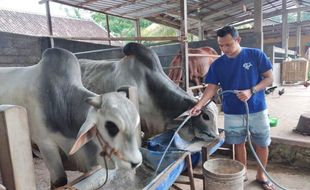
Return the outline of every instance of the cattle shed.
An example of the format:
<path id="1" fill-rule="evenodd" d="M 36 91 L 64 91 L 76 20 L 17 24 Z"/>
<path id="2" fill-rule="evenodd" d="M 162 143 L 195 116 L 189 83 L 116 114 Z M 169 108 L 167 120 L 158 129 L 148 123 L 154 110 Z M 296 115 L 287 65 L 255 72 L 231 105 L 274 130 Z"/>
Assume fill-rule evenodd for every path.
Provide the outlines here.
<path id="1" fill-rule="evenodd" d="M 208 1 L 200 0 L 160 0 L 156 1 L 144 0 L 125 1 L 127 0 L 114 1 L 104 0 L 41 0 L 40 3 L 46 3 L 47 11 L 47 17 L 50 18 L 49 2 L 54 2 L 88 10 L 99 12 L 107 15 L 107 25 L 108 37 L 84 37 L 78 39 L 91 40 L 101 40 L 108 41 L 121 40 L 144 41 L 171 41 L 180 42 L 181 46 L 181 51 L 184 55 L 183 68 L 184 77 L 183 84 L 183 88 L 189 90 L 188 47 L 187 33 L 198 35 L 200 40 L 210 40 L 215 38 L 215 31 L 225 25 L 233 25 L 237 27 L 241 27 L 240 33 L 249 33 L 251 36 L 251 41 L 248 46 L 263 49 L 264 39 L 270 39 L 278 37 L 281 43 L 280 45 L 284 50 L 284 58 L 288 57 L 288 41 L 290 34 L 296 36 L 296 48 L 300 53 L 301 35 L 309 34 L 310 28 L 308 22 L 302 22 L 298 16 L 297 24 L 292 23 L 288 23 L 288 14 L 293 13 L 300 15 L 301 11 L 310 11 L 310 1 L 304 0 L 239 0 L 217 1 L 212 0 Z M 156 23 L 172 27 L 180 30 L 180 36 L 158 37 L 141 37 L 140 24 L 139 20 L 142 18 L 149 20 Z M 134 22 L 136 27 L 136 37 L 133 38 L 125 37 L 116 38 L 110 37 L 109 22 L 109 15 L 125 18 Z M 283 18 L 281 24 L 270 18 L 275 16 L 280 16 Z M 51 37 L 53 33 L 51 19 L 48 19 L 49 33 Z M 242 29 L 244 25 L 252 23 L 252 27 Z"/>
<path id="2" fill-rule="evenodd" d="M 189 58 L 188 49 L 208 45 L 215 48 L 218 52 L 216 37 L 216 30 L 225 25 L 233 25 L 239 28 L 243 40 L 241 45 L 263 49 L 267 53 L 271 60 L 278 60 L 275 65 L 278 69 L 285 58 L 289 56 L 294 58 L 299 54 L 303 53 L 302 45 L 303 40 L 301 35 L 310 35 L 310 22 L 299 20 L 295 23 L 289 23 L 287 19 L 289 13 L 295 13 L 299 15 L 304 11 L 310 11 L 310 0 L 226 0 L 222 1 L 210 0 L 109 0 L 40 0 L 40 3 L 46 3 L 47 13 L 47 26 L 48 34 L 42 37 L 31 37 L 18 34 L 12 34 L 5 32 L 0 32 L 0 41 L 10 45 L 19 45 L 17 49 L 22 50 L 21 53 L 30 65 L 39 60 L 39 56 L 48 46 L 57 47 L 62 47 L 75 53 L 78 58 L 106 59 L 113 58 L 119 58 L 123 55 L 121 49 L 110 46 L 79 42 L 80 40 L 85 41 L 103 41 L 107 44 L 111 44 L 117 41 L 140 41 L 168 42 L 168 45 L 159 45 L 151 47 L 158 55 L 163 67 L 168 66 L 172 58 L 180 49 L 183 56 L 183 70 L 185 78 L 183 88 L 188 91 L 189 87 L 189 79 L 188 56 Z M 111 37 L 109 27 L 107 29 L 107 35 L 89 36 L 69 36 L 55 35 L 53 18 L 50 13 L 49 6 L 49 2 L 53 2 L 102 13 L 107 15 L 106 23 L 109 23 L 109 15 L 124 18 L 135 23 L 136 29 L 136 37 Z M 281 159 L 290 162 L 297 162 L 298 166 L 309 168 L 309 150 L 301 146 L 309 147 L 310 143 L 296 142 L 286 142 L 291 145 L 289 148 L 284 148 L 281 143 L 283 142 L 280 137 L 276 137 L 275 145 L 277 149 L 269 154 L 272 158 Z M 141 37 L 140 24 L 139 20 L 143 18 L 156 23 L 172 27 L 180 30 L 179 36 L 155 37 Z M 29 56 L 29 51 L 26 45 L 18 39 L 22 39 L 29 43 L 34 44 L 35 57 Z M 195 189 L 192 182 L 193 178 L 199 176 L 188 167 L 188 172 L 191 186 L 184 189 Z M 172 168 L 168 170 L 174 169 L 185 160 L 188 165 L 190 161 L 188 155 L 183 155 Z M 194 42 L 188 42 L 188 32 L 198 36 L 200 41 Z M 288 49 L 290 38 L 295 38 L 294 52 Z M 282 16 L 282 23 L 271 19 L 275 16 Z M 270 106 L 279 112 L 283 111 L 275 105 Z M 302 111 L 309 110 L 306 106 L 299 106 Z M 296 179 L 295 183 L 302 181 L 306 181 L 307 186 L 310 182 L 300 179 Z M 276 74 L 276 80 L 281 84 L 280 80 L 281 76 Z M 155 186 L 162 181 L 157 181 L 155 185 L 148 189 L 156 189 Z M 288 156 L 289 151 L 293 152 L 297 155 Z M 283 180 L 281 182 L 285 183 L 286 177 L 279 175 Z M 247 24 L 253 24 L 252 27 L 242 27 Z M 97 52 L 101 52 L 97 57 L 93 57 Z M 294 88 L 290 93 L 295 96 Z M 174 186 L 175 189 L 183 189 L 178 186 Z M 72 43 L 68 40 L 79 40 Z M 10 52 L 13 54 L 19 54 L 20 52 Z M 165 180 L 165 176 L 161 176 L 161 180 Z M 148 175 L 144 170 L 142 175 Z M 249 172 L 252 178 L 255 174 Z M 182 183 L 188 184 L 189 182 L 180 181 Z M 279 95 L 277 103 L 281 100 Z M 276 37 L 279 41 L 273 41 Z M 304 67 L 300 69 L 304 73 Z M 231 147 L 225 149 L 231 151 Z M 208 154 L 208 147 L 205 154 Z M 309 92 L 305 96 L 309 97 Z M 216 146 L 220 146 L 218 141 Z M 306 161 L 302 159 L 308 157 Z M 286 152 L 282 153 L 283 148 Z M 77 49 L 78 46 L 83 48 Z M 277 56 L 281 53 L 281 57 Z M 275 110 L 272 114 L 276 114 Z"/>

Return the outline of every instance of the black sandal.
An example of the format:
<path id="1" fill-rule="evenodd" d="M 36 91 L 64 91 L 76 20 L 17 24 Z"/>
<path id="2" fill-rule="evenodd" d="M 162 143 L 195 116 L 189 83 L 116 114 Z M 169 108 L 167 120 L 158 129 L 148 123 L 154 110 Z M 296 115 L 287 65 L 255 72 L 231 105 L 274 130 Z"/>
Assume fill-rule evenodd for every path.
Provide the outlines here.
<path id="1" fill-rule="evenodd" d="M 256 179 L 256 182 L 265 190 L 275 190 L 275 187 L 273 183 L 269 180 L 263 181 Z"/>

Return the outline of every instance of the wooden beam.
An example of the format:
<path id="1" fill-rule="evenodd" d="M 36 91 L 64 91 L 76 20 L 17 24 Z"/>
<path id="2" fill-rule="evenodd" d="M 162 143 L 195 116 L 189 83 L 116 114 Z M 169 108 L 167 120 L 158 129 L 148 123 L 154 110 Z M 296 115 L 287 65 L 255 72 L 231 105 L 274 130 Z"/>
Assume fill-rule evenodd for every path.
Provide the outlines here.
<path id="1" fill-rule="evenodd" d="M 149 17 L 160 14 L 169 15 L 169 17 L 171 13 L 172 14 L 175 12 L 170 12 L 172 10 L 178 10 L 180 9 L 178 5 L 173 6 L 175 7 L 167 8 L 162 8 L 162 10 L 154 11 L 150 13 L 147 13 L 143 14 L 143 17 Z M 168 14 L 164 12 L 168 12 L 170 13 Z M 181 13 L 176 13 L 179 14 Z M 149 10 L 148 12 L 150 12 Z"/>
<path id="2" fill-rule="evenodd" d="M 181 37 L 113 37 L 109 38 L 105 37 L 63 37 L 59 36 L 55 37 L 54 35 L 54 38 L 66 39 L 77 40 L 87 40 L 104 41 L 110 41 L 108 40 L 115 41 L 180 41 L 184 39 Z M 47 37 L 49 37 L 48 35 Z"/>
<path id="3" fill-rule="evenodd" d="M 127 17 L 123 17 L 123 16 L 111 13 L 107 13 L 101 10 L 99 10 L 92 8 L 85 7 L 76 5 L 76 4 L 65 2 L 61 0 L 47 0 L 50 1 L 66 5 L 73 7 L 79 8 L 87 10 L 101 13 L 106 14 L 110 14 L 108 15 L 119 17 L 119 18 L 123 18 L 131 20 L 135 20 L 135 18 Z"/>
<path id="4" fill-rule="evenodd" d="M 198 36 L 200 41 L 202 41 L 204 38 L 204 27 L 201 21 L 199 21 L 198 26 Z"/>
<path id="5" fill-rule="evenodd" d="M 237 3 L 232 3 L 225 6 L 220 9 L 215 13 L 207 16 L 202 19 L 204 21 L 210 21 L 208 20 L 213 19 L 219 16 L 221 16 L 225 14 L 228 10 L 232 10 L 240 8 L 241 11 L 244 4 L 248 5 L 249 4 L 253 4 L 253 1 L 251 0 L 243 0 L 245 1 L 240 1 Z"/>
<path id="6" fill-rule="evenodd" d="M 84 2 L 82 2 L 76 5 L 81 6 L 82 6 L 95 2 L 99 1 L 97 0 L 87 0 Z"/>
<path id="7" fill-rule="evenodd" d="M 150 17 L 145 19 L 147 19 L 147 20 L 160 24 L 168 26 L 176 29 L 180 29 L 180 22 L 173 22 L 169 20 L 165 19 L 158 18 L 154 17 Z"/>
<path id="8" fill-rule="evenodd" d="M 101 9 L 101 11 L 106 12 L 110 11 L 114 9 L 116 9 L 127 6 L 138 3 L 145 1 L 143 0 L 127 0 L 127 2 L 118 4 L 119 5 L 112 6 L 108 8 L 104 9 Z"/>
<path id="9" fill-rule="evenodd" d="M 225 19 L 218 21 L 211 21 L 213 22 L 212 26 L 211 24 L 208 25 L 207 31 L 212 31 L 212 30 L 217 28 L 221 25 L 224 25 L 239 22 L 250 19 L 254 19 L 254 16 L 252 15 L 247 15 L 245 16 L 239 18 L 229 17 L 228 17 Z M 277 10 L 272 12 L 263 14 L 263 19 L 265 19 L 280 15 L 282 14 L 283 10 Z M 303 7 L 287 9 L 287 13 L 291 13 L 301 11 L 310 11 L 310 6 L 305 6 Z M 249 21 L 244 23 L 246 23 L 253 22 L 253 20 Z M 204 21 L 207 19 L 205 18 L 201 19 Z M 206 22 L 210 23 L 210 19 Z"/>
<path id="10" fill-rule="evenodd" d="M 36 190 L 34 167 L 32 156 L 30 135 L 28 123 L 28 119 L 26 109 L 20 106 L 6 105 L 0 105 L 0 148 L 1 152 L 0 157 L 0 169 L 3 185 L 9 190 Z"/>
<path id="11" fill-rule="evenodd" d="M 294 13 L 300 11 L 310 11 L 310 6 L 302 6 L 304 7 L 293 8 L 287 9 L 286 12 L 289 13 Z M 270 13 L 267 13 L 263 14 L 263 17 L 264 19 L 269 18 L 280 15 L 285 11 L 282 9 L 280 10 L 274 11 Z"/>
<path id="12" fill-rule="evenodd" d="M 111 38 L 110 33 L 110 27 L 109 20 L 109 16 L 110 15 L 106 14 L 106 20 L 107 30 L 108 38 L 110 39 Z M 108 40 L 109 44 L 110 46 L 111 44 L 111 40 Z"/>
<path id="13" fill-rule="evenodd" d="M 142 12 L 146 10 L 149 11 L 150 9 L 150 8 L 148 5 L 147 7 L 141 8 L 126 12 L 126 13 L 121 15 L 125 16 L 128 15 L 132 13 Z M 163 2 L 159 3 L 156 3 L 151 6 L 155 7 L 159 7 L 157 6 L 161 7 L 163 4 Z M 174 3 L 179 0 L 169 0 L 171 1 L 167 1 L 166 3 L 170 3 L 168 4 Z M 144 17 L 148 17 L 147 15 Z"/>
<path id="14" fill-rule="evenodd" d="M 274 46 L 273 47 L 274 52 L 279 53 L 285 54 L 285 49 Z M 287 53 L 291 55 L 296 55 L 296 52 L 292 50 L 288 50 Z"/>
<path id="15" fill-rule="evenodd" d="M 134 23 L 136 35 L 136 37 L 141 37 L 141 32 L 140 23 L 140 19 L 136 19 L 136 21 Z M 141 43 L 141 41 L 138 41 L 138 43 Z"/>

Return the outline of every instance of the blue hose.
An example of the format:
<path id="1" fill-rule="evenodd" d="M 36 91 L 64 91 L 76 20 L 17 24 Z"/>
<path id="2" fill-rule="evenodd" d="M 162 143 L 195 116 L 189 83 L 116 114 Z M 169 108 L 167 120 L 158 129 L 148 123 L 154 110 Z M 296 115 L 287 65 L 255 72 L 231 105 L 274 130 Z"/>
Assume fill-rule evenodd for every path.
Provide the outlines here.
<path id="1" fill-rule="evenodd" d="M 244 103 L 246 111 L 246 116 L 245 121 L 246 119 L 247 138 L 249 143 L 250 148 L 256 160 L 260 167 L 263 171 L 269 180 L 278 187 L 283 190 L 289 190 L 283 187 L 274 180 L 272 178 L 265 169 L 265 168 L 258 157 L 255 150 L 254 149 L 251 140 L 251 136 L 249 128 L 249 109 L 248 105 L 246 101 L 244 101 Z M 239 92 L 235 90 L 224 90 L 226 91 L 222 91 L 219 95 L 222 95 L 226 93 L 232 93 L 236 94 Z"/>
<path id="2" fill-rule="evenodd" d="M 177 129 L 174 133 L 174 134 L 169 143 L 162 156 L 157 167 L 156 172 L 155 170 L 155 175 L 157 175 L 157 173 L 160 167 L 164 157 L 165 157 L 165 156 L 173 141 L 175 137 L 178 132 L 191 117 L 191 115 L 188 115 L 185 119 Z"/>
<path id="3" fill-rule="evenodd" d="M 283 190 L 289 190 L 283 187 L 274 180 L 272 178 L 265 169 L 257 155 L 253 147 L 251 140 L 251 136 L 249 128 L 249 109 L 248 105 L 246 101 L 244 101 L 244 103 L 246 111 L 246 119 L 245 117 L 246 122 L 247 136 L 248 141 L 250 146 L 250 148 L 256 160 L 260 167 L 263 171 L 269 180 L 278 187 Z M 186 118 L 177 129 L 174 134 L 170 141 L 161 158 L 157 167 L 156 172 L 155 170 L 155 175 L 157 175 L 157 173 L 165 156 L 173 141 L 175 137 L 178 132 L 191 117 L 191 115 L 190 115 L 186 117 Z M 219 93 L 219 96 L 223 95 L 227 93 L 231 93 L 236 94 L 240 92 L 236 90 L 226 90 Z M 210 101 L 204 106 L 206 106 L 212 101 Z"/>

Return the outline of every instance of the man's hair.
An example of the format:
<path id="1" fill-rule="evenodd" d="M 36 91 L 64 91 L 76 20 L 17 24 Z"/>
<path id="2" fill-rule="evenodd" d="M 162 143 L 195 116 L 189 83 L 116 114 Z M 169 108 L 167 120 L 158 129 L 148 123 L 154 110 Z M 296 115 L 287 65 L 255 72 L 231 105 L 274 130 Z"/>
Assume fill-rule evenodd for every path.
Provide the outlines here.
<path id="1" fill-rule="evenodd" d="M 234 39 L 239 36 L 238 31 L 232 26 L 230 26 L 228 25 L 223 27 L 217 31 L 217 36 L 219 37 L 223 37 L 227 35 L 228 34 L 230 34 Z"/>

